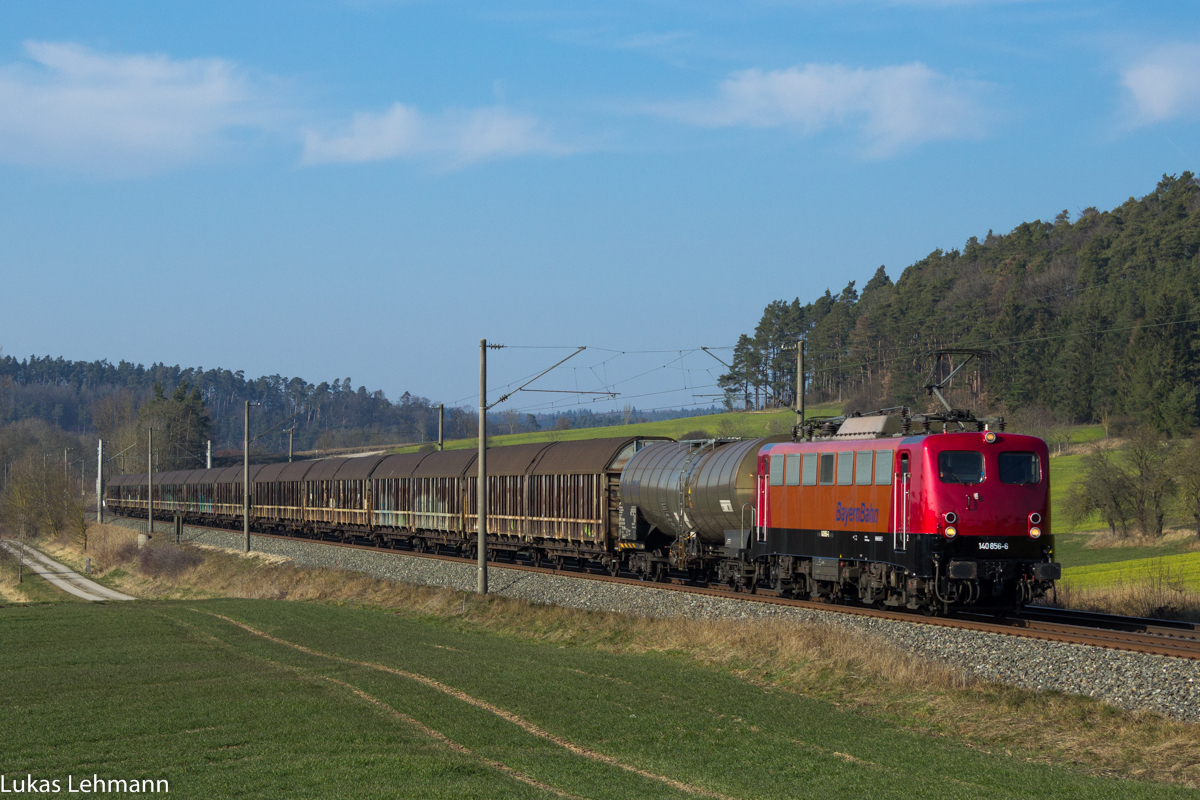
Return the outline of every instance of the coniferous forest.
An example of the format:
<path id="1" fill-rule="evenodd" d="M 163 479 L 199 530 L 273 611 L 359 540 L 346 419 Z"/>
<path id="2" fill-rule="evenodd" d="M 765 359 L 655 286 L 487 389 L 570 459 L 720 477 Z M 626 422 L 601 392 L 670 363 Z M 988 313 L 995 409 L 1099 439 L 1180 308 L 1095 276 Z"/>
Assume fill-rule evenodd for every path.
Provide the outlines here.
<path id="1" fill-rule="evenodd" d="M 940 348 L 982 348 L 995 356 L 962 372 L 953 385 L 953 405 L 1012 414 L 1039 408 L 1066 422 L 1103 421 L 1111 417 L 1136 417 L 1169 435 L 1187 430 L 1197 423 L 1197 379 L 1200 373 L 1200 186 L 1192 172 L 1163 177 L 1153 191 L 1109 211 L 1085 208 L 1073 222 L 1065 210 L 1052 221 L 1025 222 L 1008 233 L 969 238 L 961 250 L 937 250 L 905 269 L 893 283 L 881 266 L 861 290 L 854 282 L 809 302 L 771 301 L 753 333 L 740 336 L 729 372 L 721 377 L 727 407 L 735 409 L 793 404 L 797 354 L 783 348 L 805 338 L 808 399 L 842 401 L 850 412 L 902 405 L 930 407 L 922 388 L 932 366 L 931 351 Z"/>

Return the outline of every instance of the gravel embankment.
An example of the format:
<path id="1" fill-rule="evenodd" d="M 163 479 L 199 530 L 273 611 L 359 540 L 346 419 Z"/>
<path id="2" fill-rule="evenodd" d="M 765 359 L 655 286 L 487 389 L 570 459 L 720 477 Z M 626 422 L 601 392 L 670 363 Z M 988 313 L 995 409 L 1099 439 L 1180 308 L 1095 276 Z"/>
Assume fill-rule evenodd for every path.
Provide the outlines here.
<path id="1" fill-rule="evenodd" d="M 645 586 L 624 585 L 508 569 L 494 564 L 489 565 L 489 590 L 496 594 L 546 604 L 655 617 L 815 620 L 871 633 L 914 653 L 964 669 L 979 678 L 1037 690 L 1051 690 L 1095 697 L 1123 708 L 1148 710 L 1200 724 L 1200 661 L 1166 657 L 926 625 L 705 596 Z M 377 552 L 251 535 L 254 551 L 287 557 L 300 565 L 347 569 L 388 580 L 474 591 L 476 579 L 475 565 L 415 557 L 402 552 Z M 184 531 L 188 541 L 242 550 L 243 534 L 188 527 Z M 127 527 L 145 529 L 145 522 L 116 520 Z"/>

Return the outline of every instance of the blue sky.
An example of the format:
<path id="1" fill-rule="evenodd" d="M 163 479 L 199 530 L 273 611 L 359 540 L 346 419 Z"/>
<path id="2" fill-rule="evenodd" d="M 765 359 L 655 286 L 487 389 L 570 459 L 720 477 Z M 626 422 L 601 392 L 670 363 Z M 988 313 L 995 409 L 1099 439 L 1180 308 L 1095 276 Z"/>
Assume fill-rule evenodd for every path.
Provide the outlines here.
<path id="1" fill-rule="evenodd" d="M 0 341 L 5 353 L 157 361 L 331 380 L 344 377 L 395 396 L 406 390 L 443 402 L 475 402 L 479 338 L 515 345 L 591 347 L 538 386 L 622 391 L 618 399 L 644 408 L 704 403 L 720 364 L 695 348 L 731 346 L 774 298 L 810 300 L 855 279 L 861 286 L 881 263 L 892 276 L 930 251 L 1066 210 L 1111 207 L 1200 162 L 1200 14 L 1194 2 L 755 2 L 308 2 L 287 3 L 10 2 L 0 5 L 0 265 L 4 277 Z M 510 350 L 492 355 L 490 385 L 502 385 L 548 366 L 571 350 Z M 512 408 L 542 406 L 548 396 L 517 395 Z"/>

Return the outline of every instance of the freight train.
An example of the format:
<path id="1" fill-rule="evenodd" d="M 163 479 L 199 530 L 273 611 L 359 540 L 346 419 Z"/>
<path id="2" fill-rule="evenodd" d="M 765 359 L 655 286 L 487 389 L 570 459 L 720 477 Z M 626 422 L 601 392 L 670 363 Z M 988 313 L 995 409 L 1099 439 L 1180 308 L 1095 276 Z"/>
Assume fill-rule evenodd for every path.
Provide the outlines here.
<path id="1" fill-rule="evenodd" d="M 996 430 L 968 416 L 944 418 L 913 433 L 909 416 L 885 414 L 842 418 L 772 438 L 681 440 L 630 437 L 492 447 L 488 453 L 487 545 L 492 556 L 561 566 L 568 563 L 659 580 L 678 574 L 747 591 L 768 587 L 785 596 L 907 608 L 933 614 L 964 607 L 1014 608 L 1046 595 L 1060 575 L 1051 536 L 1047 446 L 1038 438 Z M 250 523 L 254 530 L 476 556 L 477 472 L 475 451 L 455 450 L 397 455 L 338 458 L 250 467 Z M 111 512 L 145 519 L 152 485 L 154 517 L 233 528 L 243 524 L 242 467 L 112 477 L 105 490 L 106 506 Z"/>

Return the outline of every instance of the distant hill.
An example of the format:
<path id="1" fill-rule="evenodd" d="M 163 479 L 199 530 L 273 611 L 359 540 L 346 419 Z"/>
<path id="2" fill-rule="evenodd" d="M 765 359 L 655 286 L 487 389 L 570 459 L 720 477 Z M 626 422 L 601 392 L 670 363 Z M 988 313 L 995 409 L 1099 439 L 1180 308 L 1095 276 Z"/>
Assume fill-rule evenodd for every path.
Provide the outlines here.
<path id="1" fill-rule="evenodd" d="M 929 351 L 942 347 L 987 348 L 997 355 L 980 369 L 970 368 L 954 383 L 955 405 L 1015 412 L 1044 409 L 1067 421 L 1086 422 L 1118 415 L 1139 415 L 1167 433 L 1181 432 L 1196 424 L 1200 352 L 1200 187 L 1192 173 L 1164 177 L 1152 192 L 1109 211 L 1086 208 L 1073 223 L 1065 210 L 1052 221 L 1025 222 L 1006 234 L 970 238 L 961 250 L 937 251 L 905 269 L 894 284 L 882 266 L 860 292 L 853 281 L 835 295 L 829 291 L 811 303 L 781 300 L 769 304 L 754 332 L 740 337 L 729 372 L 720 378 L 729 408 L 793 402 L 796 354 L 781 348 L 806 337 L 810 399 L 845 401 L 848 411 L 929 402 L 920 389 L 930 369 Z"/>

